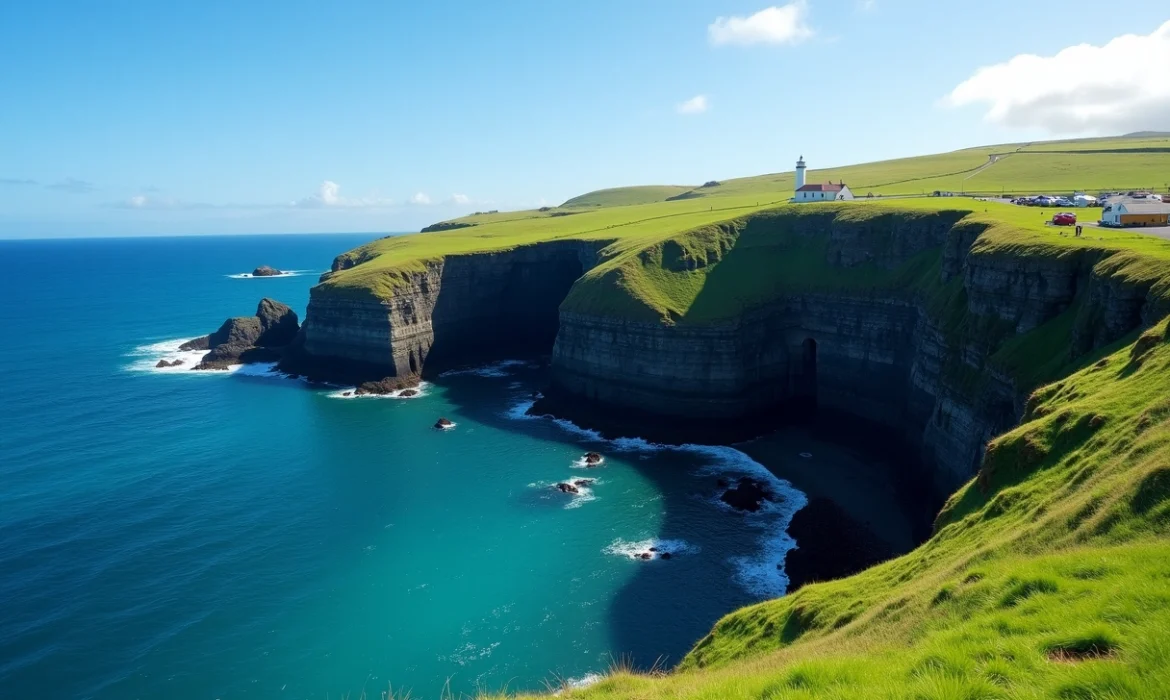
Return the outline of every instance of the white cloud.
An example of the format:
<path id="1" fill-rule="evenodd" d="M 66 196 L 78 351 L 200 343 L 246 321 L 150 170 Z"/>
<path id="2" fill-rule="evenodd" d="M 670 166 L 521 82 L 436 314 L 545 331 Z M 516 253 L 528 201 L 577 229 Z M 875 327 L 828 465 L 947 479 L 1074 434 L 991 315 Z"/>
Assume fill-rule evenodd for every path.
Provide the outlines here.
<path id="1" fill-rule="evenodd" d="M 701 94 L 693 97 L 677 105 L 675 110 L 680 114 L 698 114 L 708 111 L 710 105 L 707 96 Z"/>
<path id="2" fill-rule="evenodd" d="M 1065 48 L 1053 56 L 1017 55 L 1006 62 L 982 68 L 955 88 L 943 101 L 950 106 L 988 104 L 985 120 L 1010 127 L 1041 128 L 1053 133 L 1113 133 L 1170 127 L 1170 82 L 1164 72 L 1170 64 L 1170 25 L 1169 21 L 1149 35 L 1122 35 L 1101 46 L 1082 44 Z"/>
<path id="3" fill-rule="evenodd" d="M 471 204 L 471 199 L 467 195 L 459 193 L 452 194 L 451 201 L 455 204 L 461 206 L 465 206 Z"/>
<path id="4" fill-rule="evenodd" d="M 122 201 L 116 202 L 109 205 L 118 208 L 125 208 L 141 210 L 178 210 L 211 209 L 216 207 L 213 205 L 204 203 L 183 201 L 171 197 L 159 196 L 151 194 L 136 194 Z"/>
<path id="5" fill-rule="evenodd" d="M 411 196 L 410 201 L 412 204 L 419 205 L 428 205 L 432 203 L 431 199 L 425 192 L 418 192 Z"/>
<path id="6" fill-rule="evenodd" d="M 386 207 L 393 203 L 391 199 L 375 196 L 360 198 L 353 198 L 345 197 L 340 194 L 341 186 L 333 181 L 325 180 L 319 187 L 317 193 L 292 202 L 293 206 L 303 208 L 359 208 Z"/>
<path id="7" fill-rule="evenodd" d="M 788 5 L 768 7 L 748 17 L 735 16 L 727 17 L 719 16 L 708 28 L 709 41 L 716 46 L 728 44 L 749 45 L 761 43 L 780 44 L 796 44 L 812 36 L 814 32 L 807 24 L 807 0 L 796 0 Z"/>

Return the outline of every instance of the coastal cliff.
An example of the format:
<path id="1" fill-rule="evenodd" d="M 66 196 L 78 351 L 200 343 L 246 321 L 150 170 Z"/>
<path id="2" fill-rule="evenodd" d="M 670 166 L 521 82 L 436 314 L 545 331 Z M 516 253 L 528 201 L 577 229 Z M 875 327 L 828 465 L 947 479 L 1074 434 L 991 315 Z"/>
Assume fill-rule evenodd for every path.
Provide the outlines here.
<path id="1" fill-rule="evenodd" d="M 585 422 L 604 414 L 637 435 L 661 419 L 690 434 L 740 439 L 812 407 L 862 419 L 916 450 L 942 495 L 974 476 L 988 440 L 1017 424 L 1030 389 L 1079 357 L 1154 322 L 1167 311 L 1164 279 L 1143 272 L 1138 257 L 1097 248 L 1009 245 L 963 211 L 862 211 L 838 207 L 785 207 L 619 250 L 602 241 L 560 240 L 486 252 L 442 256 L 380 271 L 377 283 L 338 284 L 376 257 L 365 249 L 340 257 L 313 292 L 292 365 L 310 374 L 349 381 L 420 376 L 458 364 L 514 355 L 551 354 L 550 384 L 541 408 Z"/>
<path id="2" fill-rule="evenodd" d="M 360 288 L 340 287 L 329 284 L 334 273 L 354 267 L 353 259 L 342 255 L 311 292 L 305 322 L 296 343 L 296 359 L 287 364 L 295 371 L 329 380 L 358 382 L 386 378 L 414 378 L 458 364 L 500 358 L 515 354 L 548 354 L 556 334 L 558 306 L 583 272 L 597 264 L 601 243 L 567 241 L 517 247 L 490 253 L 448 256 L 427 260 L 409 269 L 386 273 L 392 292 L 382 296 Z"/>

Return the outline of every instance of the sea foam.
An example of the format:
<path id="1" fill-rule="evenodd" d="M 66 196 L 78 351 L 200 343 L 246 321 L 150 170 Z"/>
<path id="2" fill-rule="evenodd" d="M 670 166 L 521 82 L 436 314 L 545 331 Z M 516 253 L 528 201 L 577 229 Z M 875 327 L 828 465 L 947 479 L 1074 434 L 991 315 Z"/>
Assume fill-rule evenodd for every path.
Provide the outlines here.
<path id="1" fill-rule="evenodd" d="M 132 359 L 127 368 L 132 371 L 163 373 L 183 373 L 193 376 L 220 376 L 224 375 L 259 376 L 287 379 L 291 378 L 276 369 L 276 363 L 268 362 L 230 365 L 224 370 L 191 371 L 207 353 L 207 350 L 179 350 L 180 346 L 194 338 L 180 338 L 140 346 L 127 354 Z M 155 366 L 161 359 L 170 362 L 181 359 L 183 363 L 177 366 L 159 367 Z"/>
<path id="2" fill-rule="evenodd" d="M 596 431 L 580 427 L 568 420 L 549 416 L 535 416 L 527 413 L 536 402 L 531 399 L 515 401 L 503 415 L 518 420 L 548 420 L 585 442 L 604 444 L 604 449 L 617 452 L 645 454 L 669 450 L 688 453 L 702 457 L 706 463 L 699 471 L 699 475 L 725 475 L 729 477 L 749 476 L 766 484 L 779 497 L 778 501 L 765 503 L 759 512 L 743 516 L 749 525 L 761 531 L 759 552 L 752 556 L 734 557 L 730 561 L 736 572 L 735 581 L 752 594 L 762 599 L 782 596 L 787 592 L 788 579 L 783 569 L 776 566 L 797 543 L 786 533 L 793 515 L 808 503 L 806 495 L 744 453 L 732 447 L 694 444 L 668 445 L 651 442 L 641 438 L 621 438 L 606 440 Z M 655 545 L 649 540 L 630 542 L 619 540 L 606 549 L 608 553 L 632 557 Z M 719 499 L 712 499 L 713 506 L 724 507 Z M 664 542 L 665 551 L 675 552 Z M 690 546 L 679 541 L 673 544 Z"/>
<path id="3" fill-rule="evenodd" d="M 245 273 L 227 274 L 226 277 L 234 279 L 267 279 L 291 277 L 296 277 L 306 275 L 318 275 L 324 273 L 316 270 L 287 270 L 275 275 L 256 276 L 249 273 Z"/>
<path id="4" fill-rule="evenodd" d="M 347 400 L 354 399 L 387 399 L 410 400 L 427 396 L 431 384 L 425 381 L 413 388 L 417 393 L 411 396 L 402 396 L 401 394 L 408 389 L 396 390 L 386 394 L 367 393 L 359 395 L 354 393 L 355 387 L 346 387 L 332 391 L 326 395 L 330 398 L 343 399 Z"/>

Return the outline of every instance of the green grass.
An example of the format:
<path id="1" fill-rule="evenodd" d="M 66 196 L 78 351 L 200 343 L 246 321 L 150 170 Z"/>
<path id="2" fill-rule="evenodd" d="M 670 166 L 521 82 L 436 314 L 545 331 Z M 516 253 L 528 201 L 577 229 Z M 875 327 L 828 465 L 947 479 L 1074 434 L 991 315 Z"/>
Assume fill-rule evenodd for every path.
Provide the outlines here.
<path id="1" fill-rule="evenodd" d="M 560 205 L 564 208 L 625 206 L 631 205 L 661 202 L 694 189 L 694 186 L 662 186 L 648 185 L 605 189 L 599 190 L 575 197 Z"/>
<path id="2" fill-rule="evenodd" d="M 1170 466 L 1170 346 L 1165 321 L 1092 365 L 1034 393 L 1023 424 L 993 441 L 980 474 L 951 499 L 937 521 L 935 535 L 915 551 L 844 580 L 807 586 L 786 597 L 739 610 L 721 620 L 670 675 L 643 675 L 623 669 L 590 688 L 566 690 L 561 697 L 593 700 L 875 698 L 965 699 L 970 698 L 1164 698 L 1170 683 Z"/>

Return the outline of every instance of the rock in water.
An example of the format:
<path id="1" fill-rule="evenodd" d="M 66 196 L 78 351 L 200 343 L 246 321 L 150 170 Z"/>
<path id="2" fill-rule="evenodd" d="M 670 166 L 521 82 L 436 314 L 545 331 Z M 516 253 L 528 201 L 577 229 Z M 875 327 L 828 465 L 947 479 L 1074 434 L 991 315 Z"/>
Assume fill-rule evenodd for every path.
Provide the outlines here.
<path id="1" fill-rule="evenodd" d="M 414 376 L 409 376 L 405 377 L 386 377 L 380 380 L 365 382 L 358 386 L 356 391 L 359 395 L 370 394 L 378 394 L 383 395 L 406 389 L 406 390 L 413 391 L 412 396 L 418 393 L 412 388 L 417 386 L 419 382 L 418 378 Z M 400 396 L 407 395 L 405 391 Z"/>
<path id="2" fill-rule="evenodd" d="M 258 277 L 277 276 L 285 273 L 280 270 L 266 265 L 262 265 L 254 269 L 251 276 Z"/>
<path id="3" fill-rule="evenodd" d="M 417 396 L 419 392 L 414 389 L 406 389 L 401 391 L 398 395 L 401 398 L 408 398 L 412 397 Z"/>
<path id="4" fill-rule="evenodd" d="M 180 344 L 179 351 L 207 350 L 210 349 L 209 335 L 205 335 Z"/>
<path id="5" fill-rule="evenodd" d="M 600 454 L 596 452 L 587 452 L 584 456 L 584 461 L 587 466 L 596 466 L 600 464 L 602 460 L 602 458 Z"/>
<path id="6" fill-rule="evenodd" d="M 299 329 L 299 320 L 297 315 L 289 306 L 269 298 L 264 298 L 259 303 L 256 315 L 260 322 L 261 334 L 256 345 L 267 347 L 275 347 L 287 345 L 293 341 Z"/>
<path id="7" fill-rule="evenodd" d="M 283 349 L 293 341 L 299 329 L 298 316 L 286 304 L 264 297 L 259 304 L 255 316 L 231 318 L 225 321 L 220 328 L 205 338 L 189 341 L 180 349 L 201 349 L 200 344 L 211 349 L 194 369 L 225 369 L 234 364 L 244 364 L 252 362 L 274 362 L 280 360 L 283 354 Z"/>
<path id="8" fill-rule="evenodd" d="M 755 512 L 759 511 L 764 501 L 770 501 L 775 498 L 769 488 L 764 484 L 749 477 L 741 477 L 735 487 L 728 488 L 721 496 L 721 500 L 737 510 L 749 512 Z"/>
<path id="9" fill-rule="evenodd" d="M 555 487 L 559 490 L 564 493 L 573 494 L 579 494 L 579 489 L 572 484 L 562 482 L 556 484 Z"/>
<path id="10" fill-rule="evenodd" d="M 446 429 L 454 426 L 454 423 L 448 419 L 444 417 L 440 417 L 434 426 L 439 429 Z"/>

